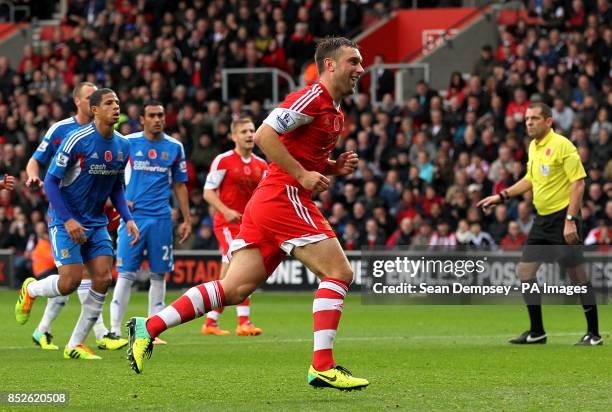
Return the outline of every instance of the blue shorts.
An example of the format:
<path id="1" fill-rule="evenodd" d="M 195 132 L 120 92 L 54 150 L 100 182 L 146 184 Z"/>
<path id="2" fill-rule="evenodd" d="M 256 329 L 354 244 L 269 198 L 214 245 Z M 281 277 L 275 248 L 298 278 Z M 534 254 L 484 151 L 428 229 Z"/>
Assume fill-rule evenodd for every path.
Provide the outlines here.
<path id="1" fill-rule="evenodd" d="M 108 232 L 106 226 L 85 229 L 87 240 L 83 245 L 76 243 L 69 237 L 68 233 L 63 225 L 50 227 L 49 232 L 55 263 L 57 267 L 64 265 L 88 262 L 98 256 L 114 256 L 112 241 Z"/>
<path id="2" fill-rule="evenodd" d="M 139 241 L 133 246 L 130 245 L 132 238 L 128 236 L 127 230 L 124 222 L 122 221 L 118 231 L 117 250 L 117 270 L 120 272 L 135 272 L 139 270 L 143 261 L 144 251 L 147 250 L 147 258 L 149 262 L 150 271 L 156 273 L 164 273 L 172 271 L 174 266 L 173 255 L 173 228 L 171 219 L 147 218 L 135 218 L 135 222 L 139 230 Z"/>

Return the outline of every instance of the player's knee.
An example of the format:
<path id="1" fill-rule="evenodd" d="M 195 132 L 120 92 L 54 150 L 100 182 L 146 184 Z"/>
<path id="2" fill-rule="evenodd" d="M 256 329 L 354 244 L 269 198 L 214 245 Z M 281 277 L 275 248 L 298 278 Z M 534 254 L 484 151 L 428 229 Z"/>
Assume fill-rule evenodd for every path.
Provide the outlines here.
<path id="1" fill-rule="evenodd" d="M 243 284 L 239 285 L 229 282 L 225 282 L 221 280 L 221 285 L 223 288 L 225 300 L 225 306 L 237 305 L 245 300 L 252 293 L 255 288 L 250 285 Z"/>
<path id="2" fill-rule="evenodd" d="M 81 280 L 79 277 L 61 276 L 58 282 L 58 289 L 61 294 L 65 296 L 70 294 L 75 291 L 80 286 Z"/>
<path id="3" fill-rule="evenodd" d="M 328 274 L 323 274 L 327 277 L 329 277 L 340 280 L 348 284 L 352 284 L 354 275 L 352 269 L 349 267 L 343 267 L 345 268 L 340 268 L 336 270 L 335 270 Z"/>
<path id="4" fill-rule="evenodd" d="M 96 290 L 101 291 L 99 290 L 103 290 L 105 291 L 111 286 L 112 282 L 112 275 L 110 271 L 103 274 L 100 274 L 96 276 L 96 277 L 92 279 L 92 284 Z"/>

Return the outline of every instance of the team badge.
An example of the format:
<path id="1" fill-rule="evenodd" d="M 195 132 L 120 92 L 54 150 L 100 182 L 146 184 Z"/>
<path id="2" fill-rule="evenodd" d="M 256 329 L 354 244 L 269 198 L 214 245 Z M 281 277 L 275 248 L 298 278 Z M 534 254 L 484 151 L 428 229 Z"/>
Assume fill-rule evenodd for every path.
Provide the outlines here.
<path id="1" fill-rule="evenodd" d="M 336 116 L 334 118 L 334 130 L 337 131 L 335 132 L 340 131 L 340 117 Z"/>
<path id="2" fill-rule="evenodd" d="M 113 160 L 113 156 L 111 151 L 105 151 L 104 156 L 105 161 L 107 162 L 111 162 Z"/>
<path id="3" fill-rule="evenodd" d="M 123 154 L 120 150 L 117 154 L 117 160 L 119 161 L 123 161 Z"/>
<path id="4" fill-rule="evenodd" d="M 550 172 L 550 166 L 548 165 L 541 165 L 540 168 L 541 174 L 544 176 L 549 176 Z"/>
<path id="5" fill-rule="evenodd" d="M 122 266 L 122 258 L 117 258 L 116 263 L 117 266 Z"/>
<path id="6" fill-rule="evenodd" d="M 70 257 L 69 250 L 67 249 L 63 249 L 62 248 L 61 253 L 62 258 L 66 258 Z"/>
<path id="7" fill-rule="evenodd" d="M 251 168 L 248 166 L 244 166 L 243 170 L 245 175 L 250 175 L 251 173 Z"/>
<path id="8" fill-rule="evenodd" d="M 168 160 L 169 158 L 169 153 L 164 151 L 161 154 L 162 161 L 163 160 Z"/>
<path id="9" fill-rule="evenodd" d="M 157 157 L 157 151 L 156 153 L 155 149 L 150 149 L 148 152 L 148 157 L 151 159 L 156 159 Z"/>
<path id="10" fill-rule="evenodd" d="M 325 118 L 324 123 L 325 126 L 330 126 L 331 124 L 330 120 L 328 119 L 330 118 Z"/>

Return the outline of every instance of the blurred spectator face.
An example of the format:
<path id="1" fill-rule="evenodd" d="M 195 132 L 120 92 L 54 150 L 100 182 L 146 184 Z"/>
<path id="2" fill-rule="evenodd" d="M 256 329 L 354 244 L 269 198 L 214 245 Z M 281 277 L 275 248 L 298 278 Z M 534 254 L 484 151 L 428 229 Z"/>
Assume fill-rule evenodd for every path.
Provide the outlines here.
<path id="1" fill-rule="evenodd" d="M 366 223 L 366 232 L 370 235 L 376 235 L 378 231 L 378 225 L 375 219 L 368 219 Z"/>
<path id="2" fill-rule="evenodd" d="M 592 183 L 589 188 L 589 198 L 596 201 L 600 199 L 603 193 L 602 190 L 601 185 L 598 183 Z"/>
<path id="3" fill-rule="evenodd" d="M 468 210 L 467 216 L 467 220 L 471 222 L 479 222 L 481 218 L 480 215 L 479 211 L 478 209 L 474 207 L 470 207 Z"/>
<path id="4" fill-rule="evenodd" d="M 457 229 L 457 232 L 465 233 L 466 232 L 469 230 L 469 226 L 467 221 L 464 219 L 463 219 L 459 221 Z"/>
<path id="5" fill-rule="evenodd" d="M 412 166 L 409 171 L 409 175 L 410 179 L 414 179 L 415 180 L 419 178 L 419 170 L 417 167 L 413 166 Z"/>
<path id="6" fill-rule="evenodd" d="M 364 205 L 360 202 L 356 202 L 353 206 L 353 215 L 356 219 L 360 219 L 364 217 L 365 215 L 365 210 Z"/>
<path id="7" fill-rule="evenodd" d="M 377 191 L 377 187 L 376 183 L 372 182 L 366 182 L 364 190 L 366 197 L 371 198 L 372 198 L 376 197 Z"/>
<path id="8" fill-rule="evenodd" d="M 48 239 L 48 235 L 47 228 L 46 224 L 43 222 L 37 222 L 35 226 L 35 233 L 38 239 Z"/>
<path id="9" fill-rule="evenodd" d="M 332 211 L 332 216 L 336 219 L 334 220 L 338 221 L 344 218 L 346 214 L 346 211 L 344 207 L 341 203 L 337 202 L 333 204 Z"/>
<path id="10" fill-rule="evenodd" d="M 509 223 L 508 228 L 509 235 L 514 238 L 516 238 L 520 233 L 519 227 L 517 223 L 513 221 Z"/>
<path id="11" fill-rule="evenodd" d="M 400 229 L 403 233 L 407 234 L 413 231 L 413 222 L 411 218 L 406 217 L 401 220 L 400 225 Z"/>
<path id="12" fill-rule="evenodd" d="M 473 222 L 470 226 L 470 231 L 473 235 L 477 235 L 481 232 L 481 228 L 479 223 L 477 222 Z"/>
<path id="13" fill-rule="evenodd" d="M 417 160 L 420 165 L 423 165 L 427 163 L 428 161 L 428 157 L 426 152 L 425 151 L 422 151 L 418 152 Z"/>
<path id="14" fill-rule="evenodd" d="M 345 227 L 345 236 L 348 237 L 352 237 L 356 236 L 357 232 L 356 228 L 354 224 L 349 222 Z"/>
<path id="15" fill-rule="evenodd" d="M 521 220 L 525 221 L 529 218 L 531 211 L 529 205 L 525 202 L 524 201 L 519 203 L 518 208 L 518 215 Z"/>
<path id="16" fill-rule="evenodd" d="M 498 205 L 495 209 L 495 217 L 498 222 L 504 222 L 507 218 L 507 209 L 505 205 Z"/>

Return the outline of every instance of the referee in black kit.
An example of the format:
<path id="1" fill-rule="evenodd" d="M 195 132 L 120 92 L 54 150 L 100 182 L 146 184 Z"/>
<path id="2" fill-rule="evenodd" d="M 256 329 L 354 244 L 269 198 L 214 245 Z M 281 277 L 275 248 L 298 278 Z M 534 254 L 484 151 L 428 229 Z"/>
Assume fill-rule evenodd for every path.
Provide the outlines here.
<path id="1" fill-rule="evenodd" d="M 552 130 L 553 119 L 550 107 L 542 103 L 532 103 L 526 111 L 525 119 L 528 136 L 532 139 L 529 145 L 527 171 L 525 176 L 514 185 L 498 194 L 483 199 L 477 205 L 486 209 L 504 203 L 511 198 L 533 189 L 533 202 L 538 214 L 528 235 L 521 260 L 517 267 L 517 274 L 522 283 L 533 284 L 537 282 L 536 273 L 542 262 L 545 249 L 535 245 L 577 245 L 582 243 L 581 222 L 578 216 L 584 192 L 586 174 L 576 148 L 568 139 Z M 604 344 L 599 334 L 597 308 L 592 287 L 585 274 L 581 247 L 567 247 L 556 249 L 555 259 L 565 269 L 574 284 L 586 287 L 587 293 L 579 294 L 587 322 L 587 332 L 576 345 L 594 346 Z M 540 293 L 523 293 L 529 314 L 531 325 L 530 330 L 509 341 L 514 344 L 546 344 L 547 337 L 543 326 Z"/>

